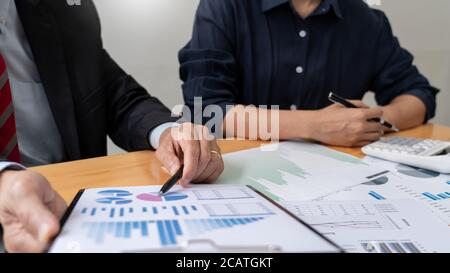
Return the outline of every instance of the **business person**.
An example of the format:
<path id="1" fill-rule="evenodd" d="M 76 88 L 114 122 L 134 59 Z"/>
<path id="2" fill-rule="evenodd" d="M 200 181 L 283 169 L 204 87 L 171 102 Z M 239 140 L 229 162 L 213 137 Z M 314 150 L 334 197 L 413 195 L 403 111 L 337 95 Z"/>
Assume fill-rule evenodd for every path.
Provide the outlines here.
<path id="1" fill-rule="evenodd" d="M 431 86 L 426 79 L 413 64 L 413 56 L 399 44 L 384 13 L 370 8 L 361 0 L 254 0 L 250 1 L 230 0 L 201 0 L 197 12 L 191 41 L 179 52 L 180 74 L 184 82 L 183 91 L 186 104 L 194 110 L 194 97 L 202 97 L 203 109 L 209 105 L 219 105 L 226 114 L 222 128 L 228 136 L 248 137 L 249 130 L 258 126 L 247 119 L 238 120 L 238 116 L 245 115 L 245 105 L 279 106 L 279 126 L 279 139 L 310 139 L 328 144 L 347 146 L 362 146 L 379 139 L 385 129 L 378 123 L 369 121 L 375 118 L 383 117 L 401 129 L 419 126 L 435 115 L 437 89 Z M 329 102 L 327 97 L 330 91 L 354 101 L 361 109 L 347 109 Z M 373 91 L 380 106 L 370 109 L 360 101 L 367 91 Z M 236 126 L 226 126 L 236 120 Z M 203 118 L 204 124 L 210 119 Z"/>
<path id="2" fill-rule="evenodd" d="M 143 150 L 152 148 L 157 149 L 157 156 L 168 171 L 174 174 L 184 162 L 183 184 L 199 181 L 209 182 L 217 178 L 223 170 L 223 163 L 216 142 L 208 137 L 208 130 L 201 126 L 185 123 L 175 126 L 171 113 L 159 100 L 151 96 L 131 77 L 118 66 L 103 48 L 99 19 L 92 1 L 83 0 L 80 5 L 69 5 L 67 1 L 45 0 L 0 0 L 0 156 L 0 222 L 3 227 L 5 245 L 8 252 L 46 250 L 49 240 L 59 231 L 59 220 L 66 208 L 65 202 L 51 187 L 45 177 L 35 172 L 24 169 L 23 165 L 32 166 L 106 155 L 106 136 L 110 136 L 117 145 L 129 151 Z"/>

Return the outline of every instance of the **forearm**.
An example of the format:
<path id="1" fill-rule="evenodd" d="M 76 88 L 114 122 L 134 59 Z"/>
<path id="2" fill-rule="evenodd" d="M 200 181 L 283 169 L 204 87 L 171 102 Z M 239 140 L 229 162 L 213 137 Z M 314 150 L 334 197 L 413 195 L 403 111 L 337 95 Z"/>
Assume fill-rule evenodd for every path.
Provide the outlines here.
<path id="1" fill-rule="evenodd" d="M 424 123 L 426 114 L 426 107 L 424 103 L 418 98 L 414 96 L 410 95 L 403 95 L 396 98 L 388 105 L 383 108 L 383 115 L 386 120 L 393 124 L 397 127 L 402 130 L 408 129 L 419 126 Z"/>
<path id="2" fill-rule="evenodd" d="M 247 139 L 252 139 L 269 140 L 267 135 L 271 135 L 271 140 L 286 140 L 303 138 L 304 139 L 310 139 L 312 134 L 315 111 L 300 111 L 278 110 L 271 110 L 247 107 L 242 105 L 237 105 L 227 112 L 223 125 L 223 132 L 226 137 L 233 137 Z"/>

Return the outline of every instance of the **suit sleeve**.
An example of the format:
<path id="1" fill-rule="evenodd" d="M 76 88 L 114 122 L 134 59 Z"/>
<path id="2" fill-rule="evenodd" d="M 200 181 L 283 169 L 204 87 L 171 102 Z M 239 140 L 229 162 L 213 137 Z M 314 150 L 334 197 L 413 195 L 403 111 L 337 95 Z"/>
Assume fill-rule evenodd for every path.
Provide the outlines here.
<path id="1" fill-rule="evenodd" d="M 103 68 L 108 79 L 107 94 L 107 112 L 108 134 L 116 145 L 128 151 L 132 151 L 148 149 L 152 148 L 149 142 L 149 135 L 152 130 L 163 123 L 170 122 L 175 122 L 178 118 L 171 116 L 171 111 L 162 104 L 160 100 L 152 96 L 129 75 L 124 72 L 114 61 L 105 50 L 103 53 Z"/>
<path id="2" fill-rule="evenodd" d="M 152 130 L 162 124 L 169 122 L 174 122 L 179 119 L 171 116 L 171 112 L 161 101 L 151 95 L 132 77 L 125 72 L 113 59 L 104 48 L 101 51 L 101 66 L 102 82 L 106 83 L 107 125 L 108 134 L 115 144 L 127 151 L 135 151 L 148 149 L 152 148 L 149 137 Z M 94 11 L 98 35 L 101 37 L 101 25 L 99 16 L 94 4 L 90 2 Z"/>
<path id="3" fill-rule="evenodd" d="M 379 22 L 380 28 L 377 50 L 375 53 L 375 77 L 371 89 L 375 92 L 377 101 L 382 105 L 387 105 L 398 96 L 407 94 L 415 96 L 421 100 L 426 106 L 426 121 L 434 117 L 436 110 L 436 96 L 439 90 L 430 85 L 427 79 L 418 71 L 417 67 L 413 65 L 413 56 L 406 50 L 401 47 L 398 40 L 393 34 L 389 21 L 383 12 L 379 11 L 375 11 Z"/>

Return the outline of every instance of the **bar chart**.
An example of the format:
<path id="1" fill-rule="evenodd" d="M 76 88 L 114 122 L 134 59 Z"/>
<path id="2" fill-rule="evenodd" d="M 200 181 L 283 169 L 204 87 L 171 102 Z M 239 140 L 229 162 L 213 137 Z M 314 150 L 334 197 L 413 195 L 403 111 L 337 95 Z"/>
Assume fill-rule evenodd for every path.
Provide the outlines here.
<path id="1" fill-rule="evenodd" d="M 194 236 L 200 235 L 212 231 L 222 229 L 227 229 L 231 228 L 235 226 L 239 226 L 246 225 L 260 221 L 264 219 L 264 217 L 243 217 L 241 218 L 231 218 L 197 219 L 186 220 L 185 222 L 188 230 L 191 235 Z"/>
<path id="2" fill-rule="evenodd" d="M 80 213 L 85 216 L 89 216 L 96 217 L 100 216 L 102 217 L 106 217 L 110 219 L 114 219 L 126 217 L 131 216 L 156 216 L 161 214 L 165 215 L 169 215 L 173 217 L 178 216 L 189 215 L 196 214 L 199 210 L 196 205 L 180 205 L 176 206 L 153 206 L 131 207 L 85 207 L 80 210 Z"/>
<path id="3" fill-rule="evenodd" d="M 116 221 L 108 222 L 104 221 L 98 222 L 84 222 L 82 227 L 87 230 L 87 237 L 97 244 L 101 244 L 105 242 L 107 235 L 117 239 L 124 239 L 126 240 L 140 238 L 144 239 L 156 236 L 162 246 L 168 246 L 177 245 L 180 237 L 184 235 L 180 220 L 150 220 L 146 221 Z M 184 220 L 189 233 L 194 236 L 221 229 L 229 229 L 238 226 L 247 225 L 265 219 L 262 217 L 244 217 L 242 218 L 227 218 L 205 219 L 196 219 Z"/>
<path id="4" fill-rule="evenodd" d="M 436 194 L 433 194 L 428 192 L 424 192 L 421 194 L 430 200 L 434 201 L 438 201 L 448 199 L 450 199 L 450 192 L 444 192 Z"/>
<path id="5" fill-rule="evenodd" d="M 374 191 L 370 191 L 368 194 L 372 197 L 376 199 L 377 200 L 384 200 L 387 199 L 380 194 Z"/>
<path id="6" fill-rule="evenodd" d="M 361 245 L 366 252 L 371 253 L 421 253 L 422 251 L 421 252 L 419 248 L 414 242 L 406 241 L 402 242 L 390 241 L 382 242 L 384 241 L 379 241 L 375 242 L 365 242 L 361 243 Z"/>
<path id="7" fill-rule="evenodd" d="M 150 236 L 158 236 L 161 245 L 164 246 L 177 244 L 177 237 L 182 236 L 183 233 L 178 220 L 152 220 L 150 221 L 130 221 L 108 222 L 86 222 L 83 224 L 83 228 L 87 229 L 87 237 L 96 243 L 101 244 L 105 241 L 105 237 L 108 235 L 118 239 L 131 239 L 133 235 L 142 238 L 147 238 Z"/>

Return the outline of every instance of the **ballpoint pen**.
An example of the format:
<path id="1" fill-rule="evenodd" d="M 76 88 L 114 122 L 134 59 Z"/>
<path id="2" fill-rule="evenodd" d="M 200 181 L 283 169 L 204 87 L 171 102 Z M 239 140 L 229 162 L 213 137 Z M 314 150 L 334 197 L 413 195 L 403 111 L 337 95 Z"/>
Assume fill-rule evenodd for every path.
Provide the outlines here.
<path id="1" fill-rule="evenodd" d="M 182 177 L 184 166 L 182 165 L 174 175 L 164 184 L 159 192 L 159 195 L 163 195 L 167 193 Z"/>
<path id="2" fill-rule="evenodd" d="M 347 108 L 360 108 L 358 107 L 349 101 L 337 95 L 332 92 L 330 92 L 328 99 L 332 102 L 338 104 L 339 104 Z M 373 118 L 375 119 L 371 119 L 371 121 L 378 122 L 385 127 L 393 131 L 398 132 L 400 131 L 397 127 L 383 119 L 377 118 Z"/>

